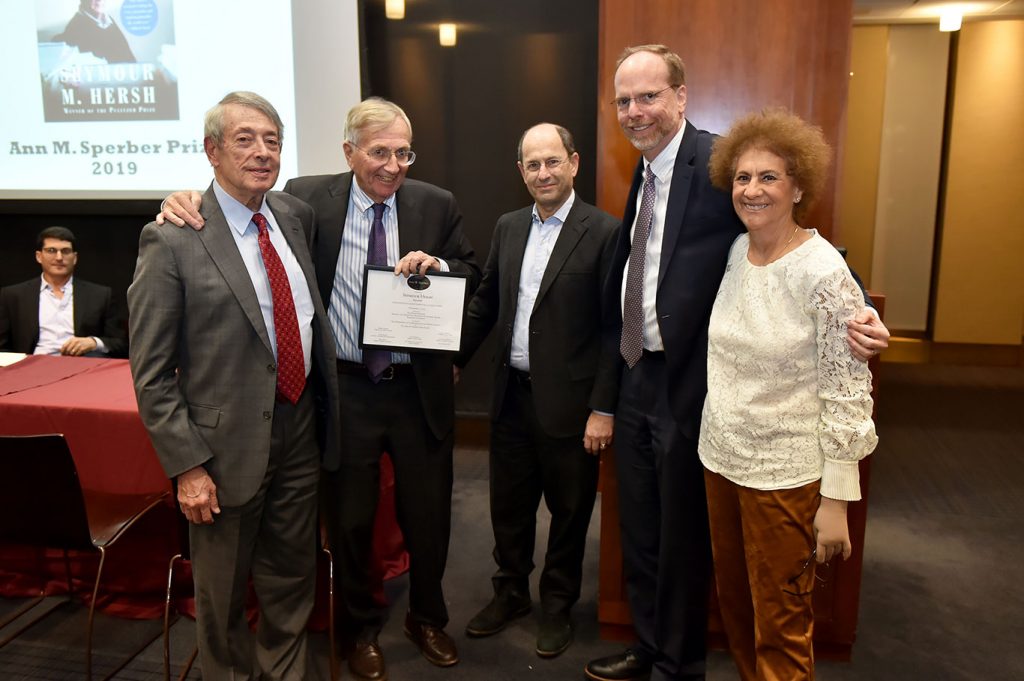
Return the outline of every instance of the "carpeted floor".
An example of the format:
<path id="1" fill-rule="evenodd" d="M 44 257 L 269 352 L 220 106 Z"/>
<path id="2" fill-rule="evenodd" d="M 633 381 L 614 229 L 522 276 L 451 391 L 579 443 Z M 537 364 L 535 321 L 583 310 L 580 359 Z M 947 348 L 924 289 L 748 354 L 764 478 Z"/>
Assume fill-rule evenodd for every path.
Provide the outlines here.
<path id="1" fill-rule="evenodd" d="M 1024 679 L 1024 524 L 1024 370 L 885 364 L 883 370 L 879 425 L 881 441 L 873 461 L 858 640 L 850 663 L 819 662 L 818 678 L 823 681 L 919 679 L 937 680 Z M 495 638 L 466 639 L 463 625 L 490 598 L 491 540 L 487 511 L 487 452 L 457 451 L 452 543 L 446 585 L 451 617 L 450 631 L 460 647 L 462 662 L 450 669 L 437 669 L 425 661 L 401 633 L 408 583 L 402 577 L 387 584 L 394 614 L 381 636 L 392 681 L 577 680 L 587 659 L 619 650 L 620 644 L 598 640 L 596 623 L 597 539 L 598 513 L 593 520 L 581 603 L 577 606 L 575 644 L 555 660 L 542 660 L 533 653 L 537 619 L 526 616 Z M 0 681 L 82 679 L 85 610 L 71 605 L 0 650 Z M 158 621 L 132 622 L 100 616 L 97 623 L 95 665 L 98 678 L 114 667 L 116 655 L 157 632 Z M 162 678 L 162 653 L 158 640 L 114 678 L 144 681 Z M 173 627 L 174 659 L 177 665 L 189 657 L 194 633 L 192 622 L 182 619 Z M 717 651 L 710 656 L 708 681 L 737 678 L 729 656 Z M 326 636 L 317 634 L 312 641 L 320 679 L 327 679 Z M 18 604 L 0 600 L 0 617 Z M 545 535 L 540 532 L 536 562 L 540 563 Z"/>

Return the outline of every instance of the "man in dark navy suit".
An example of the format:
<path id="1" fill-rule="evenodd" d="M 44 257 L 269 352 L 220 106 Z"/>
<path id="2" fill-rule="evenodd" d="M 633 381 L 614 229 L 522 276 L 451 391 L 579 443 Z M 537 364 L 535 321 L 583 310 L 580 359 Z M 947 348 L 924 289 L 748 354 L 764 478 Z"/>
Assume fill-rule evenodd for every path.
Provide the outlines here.
<path id="1" fill-rule="evenodd" d="M 706 384 L 707 336 L 709 318 L 733 240 L 745 229 L 734 212 L 730 196 L 712 187 L 707 167 L 714 136 L 685 120 L 686 92 L 683 61 L 662 44 L 626 48 L 617 65 L 614 84 L 618 121 L 626 137 L 643 154 L 634 176 L 605 292 L 606 304 L 622 314 L 608 332 L 621 350 L 621 376 L 616 422 L 616 474 L 618 479 L 623 556 L 629 602 L 638 644 L 624 653 L 591 661 L 585 668 L 586 677 L 600 681 L 704 679 L 711 556 L 702 468 L 696 448 Z M 852 353 L 865 360 L 887 346 L 888 332 L 871 310 L 850 324 L 849 337 Z"/>

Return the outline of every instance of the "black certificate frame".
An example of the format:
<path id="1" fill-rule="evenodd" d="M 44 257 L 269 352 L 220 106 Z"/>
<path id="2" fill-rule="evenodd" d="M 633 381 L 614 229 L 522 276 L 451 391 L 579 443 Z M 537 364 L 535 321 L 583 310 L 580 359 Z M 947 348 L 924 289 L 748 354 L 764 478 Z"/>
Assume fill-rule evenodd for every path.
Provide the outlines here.
<path id="1" fill-rule="evenodd" d="M 371 343 L 366 341 L 365 336 L 366 329 L 367 295 L 370 271 L 376 271 L 394 273 L 394 268 L 390 266 L 372 265 L 364 265 L 362 293 L 360 303 L 359 331 L 358 346 L 362 349 L 371 349 L 388 350 L 394 352 L 423 353 L 456 355 L 459 350 L 431 347 Z M 461 347 L 461 339 L 465 324 L 465 315 L 469 296 L 467 283 L 469 278 L 468 274 L 455 272 L 430 271 L 425 275 L 413 275 L 407 278 L 407 283 L 419 278 L 432 279 L 436 277 L 463 279 L 463 292 L 459 317 L 459 343 Z M 410 286 L 414 291 L 416 286 Z"/>

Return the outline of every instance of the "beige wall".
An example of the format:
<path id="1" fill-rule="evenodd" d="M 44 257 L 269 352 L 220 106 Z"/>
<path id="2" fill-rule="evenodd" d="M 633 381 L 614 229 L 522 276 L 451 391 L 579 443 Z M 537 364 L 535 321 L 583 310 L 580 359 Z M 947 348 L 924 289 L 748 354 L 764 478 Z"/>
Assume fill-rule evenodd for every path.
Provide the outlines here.
<path id="1" fill-rule="evenodd" d="M 927 329 L 939 184 L 942 158 L 942 143 L 949 55 L 949 34 L 940 32 L 933 25 L 899 25 L 890 27 L 885 92 L 884 119 L 881 134 L 872 272 L 872 286 L 887 294 L 886 322 L 893 329 L 922 332 Z"/>
<path id="2" fill-rule="evenodd" d="M 887 50 L 889 27 L 885 26 L 854 27 L 852 35 L 849 101 L 846 119 L 844 152 L 839 179 L 840 193 L 839 220 L 841 239 L 836 245 L 847 247 L 847 261 L 870 289 L 873 285 L 872 265 L 878 180 L 878 168 L 885 97 Z"/>
<path id="3" fill-rule="evenodd" d="M 933 340 L 941 342 L 1001 344 L 1020 344 L 1024 325 L 1024 213 L 1021 209 L 1024 184 L 1024 20 L 966 23 L 962 29 L 959 44 L 949 155 L 948 181 L 944 207 L 944 222 L 937 285 Z"/>

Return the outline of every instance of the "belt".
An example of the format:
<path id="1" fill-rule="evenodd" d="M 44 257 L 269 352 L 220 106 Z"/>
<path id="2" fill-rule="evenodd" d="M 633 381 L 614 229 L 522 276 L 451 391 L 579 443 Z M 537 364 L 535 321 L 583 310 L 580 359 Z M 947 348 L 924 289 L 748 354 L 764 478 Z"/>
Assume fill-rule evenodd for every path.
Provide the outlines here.
<path id="1" fill-rule="evenodd" d="M 526 372 L 510 367 L 509 368 L 510 377 L 518 383 L 522 387 L 527 390 L 531 390 L 532 386 L 531 379 L 529 372 Z"/>
<path id="2" fill-rule="evenodd" d="M 339 359 L 336 362 L 338 373 L 347 375 L 362 376 L 369 379 L 370 375 L 368 367 L 365 364 Z M 392 364 L 387 367 L 382 374 L 380 380 L 389 381 L 399 376 L 411 374 L 412 370 L 411 364 Z"/>

